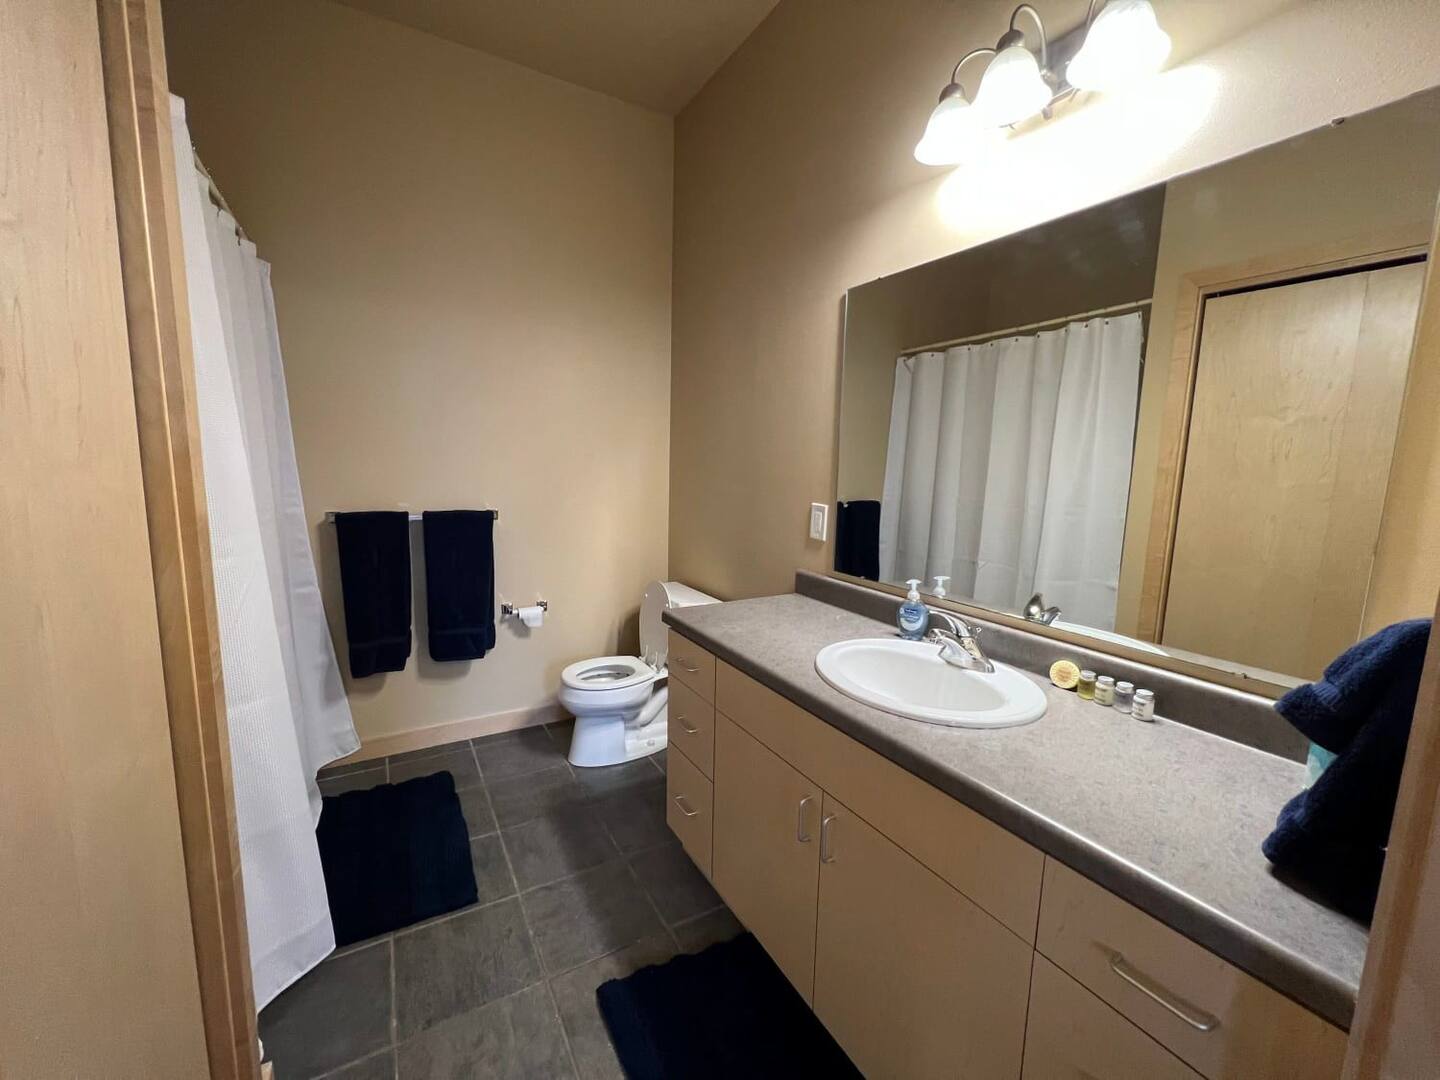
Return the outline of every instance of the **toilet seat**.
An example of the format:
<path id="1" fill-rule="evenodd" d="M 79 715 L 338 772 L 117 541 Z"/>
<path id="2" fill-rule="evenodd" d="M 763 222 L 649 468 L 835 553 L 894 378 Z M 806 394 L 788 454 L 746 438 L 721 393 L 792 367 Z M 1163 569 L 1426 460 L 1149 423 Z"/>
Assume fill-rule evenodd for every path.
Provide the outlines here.
<path id="1" fill-rule="evenodd" d="M 657 674 L 656 670 L 639 658 L 627 656 L 611 656 L 588 659 L 571 664 L 562 671 L 561 679 L 564 686 L 572 690 L 584 692 L 599 692 L 620 690 L 655 681 Z"/>

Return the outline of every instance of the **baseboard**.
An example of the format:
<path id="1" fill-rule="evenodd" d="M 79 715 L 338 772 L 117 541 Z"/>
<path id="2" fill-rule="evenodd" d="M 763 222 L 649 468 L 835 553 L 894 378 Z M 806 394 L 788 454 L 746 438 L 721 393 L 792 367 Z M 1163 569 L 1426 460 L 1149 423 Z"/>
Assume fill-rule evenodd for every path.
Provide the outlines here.
<path id="1" fill-rule="evenodd" d="M 359 749 L 332 765 L 347 765 L 397 754 L 426 749 L 468 739 L 536 726 L 564 719 L 568 716 L 557 703 L 551 702 L 541 706 L 452 721 L 413 730 L 373 737 L 364 741 Z"/>

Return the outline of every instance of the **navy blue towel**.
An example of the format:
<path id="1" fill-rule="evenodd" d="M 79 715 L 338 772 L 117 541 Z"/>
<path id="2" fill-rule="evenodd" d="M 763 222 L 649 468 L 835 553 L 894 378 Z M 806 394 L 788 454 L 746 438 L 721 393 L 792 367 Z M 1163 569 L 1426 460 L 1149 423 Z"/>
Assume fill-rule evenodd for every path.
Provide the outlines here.
<path id="1" fill-rule="evenodd" d="M 316 832 L 337 947 L 376 936 L 478 902 L 466 823 L 450 772 L 439 772 L 407 781 L 325 797 Z"/>
<path id="2" fill-rule="evenodd" d="M 409 537 L 409 514 L 401 510 L 336 513 L 335 523 L 351 675 L 356 678 L 403 669 L 411 651 L 411 579 Z"/>
<path id="3" fill-rule="evenodd" d="M 1276 703 L 1276 710 L 1311 741 L 1339 755 L 1313 786 L 1294 797 L 1281 810 L 1275 828 L 1261 846 L 1265 855 L 1277 868 L 1296 876 L 1345 913 L 1368 922 L 1373 913 L 1432 621 L 1424 619 L 1397 623 L 1356 644 L 1328 666 L 1321 681 L 1294 688 Z"/>
<path id="4" fill-rule="evenodd" d="M 599 1008 L 626 1076 L 631 1080 L 714 1080 L 822 1077 L 831 1080 L 859 1079 L 861 1075 L 752 935 L 745 934 L 692 955 L 684 955 L 601 985 L 596 991 Z"/>
<path id="5" fill-rule="evenodd" d="M 480 659 L 495 646 L 493 512 L 489 510 L 426 511 L 423 516 L 429 656 L 436 661 L 458 661 Z"/>
<path id="6" fill-rule="evenodd" d="M 875 500 L 854 500 L 837 504 L 835 571 L 873 580 L 879 580 L 879 538 L 881 503 Z"/>

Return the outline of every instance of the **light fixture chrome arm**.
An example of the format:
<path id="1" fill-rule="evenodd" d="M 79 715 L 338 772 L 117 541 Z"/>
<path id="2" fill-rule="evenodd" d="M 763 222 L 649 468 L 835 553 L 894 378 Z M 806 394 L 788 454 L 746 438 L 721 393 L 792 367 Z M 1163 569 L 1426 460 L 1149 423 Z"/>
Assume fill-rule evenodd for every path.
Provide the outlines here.
<path id="1" fill-rule="evenodd" d="M 1042 18 L 1038 11 L 1030 3 L 1021 3 L 1013 11 L 1010 19 L 1009 28 L 1012 33 L 1020 34 L 1023 42 L 1023 33 L 1016 27 L 1016 20 L 1021 13 L 1029 14 L 1038 31 L 1040 40 L 1039 57 L 1040 66 L 1043 71 L 1049 71 L 1048 54 L 1048 38 Z"/>
<path id="2" fill-rule="evenodd" d="M 975 57 L 987 55 L 991 56 L 995 55 L 996 49 L 989 47 L 983 47 L 974 49 L 962 56 L 953 67 L 949 86 L 959 86 L 959 73 L 964 64 Z"/>

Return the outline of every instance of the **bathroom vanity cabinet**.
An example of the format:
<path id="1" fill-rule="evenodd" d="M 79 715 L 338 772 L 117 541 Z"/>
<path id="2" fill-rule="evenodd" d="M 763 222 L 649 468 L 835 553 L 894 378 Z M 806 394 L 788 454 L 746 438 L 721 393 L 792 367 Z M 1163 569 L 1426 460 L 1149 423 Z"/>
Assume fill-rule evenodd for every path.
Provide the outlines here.
<path id="1" fill-rule="evenodd" d="M 1346 1033 L 671 630 L 671 751 L 667 756 L 667 820 L 689 854 L 862 1071 L 872 1077 L 1337 1077 L 1345 1053 Z"/>

